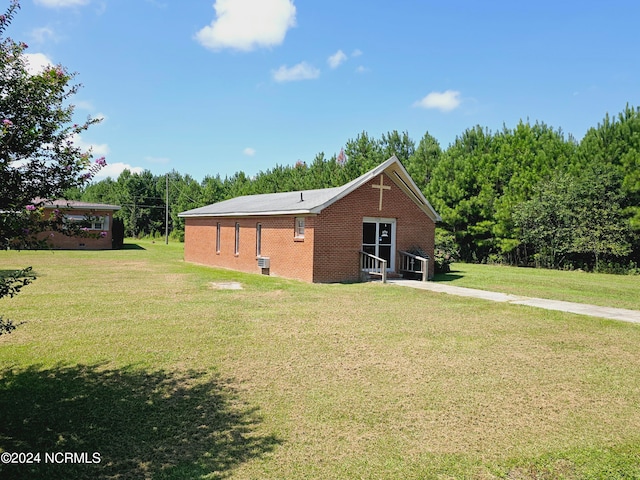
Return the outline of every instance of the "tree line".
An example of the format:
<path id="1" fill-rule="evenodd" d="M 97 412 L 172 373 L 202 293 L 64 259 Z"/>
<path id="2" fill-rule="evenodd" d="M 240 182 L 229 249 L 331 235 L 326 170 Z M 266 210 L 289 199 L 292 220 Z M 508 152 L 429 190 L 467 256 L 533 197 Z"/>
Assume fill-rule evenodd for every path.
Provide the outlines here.
<path id="1" fill-rule="evenodd" d="M 74 199 L 122 205 L 117 215 L 124 221 L 127 236 L 159 235 L 164 231 L 166 186 L 168 177 L 170 214 L 169 227 L 174 237 L 182 238 L 185 223 L 176 215 L 182 211 L 242 195 L 312 189 L 339 186 L 370 170 L 393 155 L 397 156 L 442 218 L 438 231 L 438 242 L 453 246 L 460 259 L 475 262 L 501 262 L 516 265 L 533 265 L 554 268 L 581 268 L 591 270 L 636 270 L 640 257 L 640 109 L 627 106 L 616 117 L 606 115 L 602 122 L 589 130 L 581 141 L 543 123 L 520 122 L 514 127 L 494 132 L 479 126 L 467 129 L 444 150 L 428 131 L 417 144 L 406 132 L 392 131 L 376 139 L 363 132 L 348 141 L 341 152 L 328 158 L 322 152 L 309 162 L 298 161 L 295 165 L 277 165 L 252 177 L 240 171 L 229 177 L 207 176 L 200 182 L 175 170 L 165 175 L 154 175 L 148 171 L 138 174 L 125 171 L 116 179 L 109 178 L 69 193 Z"/>

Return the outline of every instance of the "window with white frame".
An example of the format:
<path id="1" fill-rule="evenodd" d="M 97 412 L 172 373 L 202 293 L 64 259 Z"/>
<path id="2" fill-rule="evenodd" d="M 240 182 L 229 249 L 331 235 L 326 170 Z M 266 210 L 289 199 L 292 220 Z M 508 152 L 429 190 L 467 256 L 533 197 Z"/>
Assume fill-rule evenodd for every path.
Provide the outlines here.
<path id="1" fill-rule="evenodd" d="M 216 226 L 216 253 L 220 253 L 221 245 L 221 224 L 218 222 Z"/>
<path id="2" fill-rule="evenodd" d="M 234 251 L 235 255 L 239 255 L 240 239 L 240 224 L 236 222 L 235 227 L 235 246 Z"/>
<path id="3" fill-rule="evenodd" d="M 305 235 L 305 218 L 303 217 L 295 217 L 294 237 L 299 239 L 303 239 Z"/>
<path id="4" fill-rule="evenodd" d="M 63 218 L 65 222 L 82 224 L 86 229 L 91 230 L 98 230 L 103 231 L 108 230 L 108 223 L 109 216 L 73 215 L 67 215 Z"/>
<path id="5" fill-rule="evenodd" d="M 262 234 L 262 225 L 261 223 L 257 223 L 256 228 L 256 256 L 259 257 L 261 256 L 261 248 L 262 238 L 261 240 Z"/>

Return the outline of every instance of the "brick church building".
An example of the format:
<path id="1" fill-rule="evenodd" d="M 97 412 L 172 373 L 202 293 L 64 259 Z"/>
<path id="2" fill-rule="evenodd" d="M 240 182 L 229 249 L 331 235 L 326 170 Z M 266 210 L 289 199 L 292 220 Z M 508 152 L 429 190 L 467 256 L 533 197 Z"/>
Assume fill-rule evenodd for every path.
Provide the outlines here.
<path id="1" fill-rule="evenodd" d="M 187 211 L 180 214 L 185 220 L 185 261 L 254 273 L 261 273 L 313 282 L 345 282 L 361 280 L 364 270 L 371 273 L 379 273 L 383 264 L 388 274 L 399 273 L 408 270 L 405 251 L 418 249 L 428 257 L 428 270 L 422 275 L 431 277 L 434 270 L 433 252 L 434 248 L 435 224 L 440 218 L 421 192 L 398 159 L 394 156 L 375 168 L 343 186 L 333 188 L 244 196 Z"/>

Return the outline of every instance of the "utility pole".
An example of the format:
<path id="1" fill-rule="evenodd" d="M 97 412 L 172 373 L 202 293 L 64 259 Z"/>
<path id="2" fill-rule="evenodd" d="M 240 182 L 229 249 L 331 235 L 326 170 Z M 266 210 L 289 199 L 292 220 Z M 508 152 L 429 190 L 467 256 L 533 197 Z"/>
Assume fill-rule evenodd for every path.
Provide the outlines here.
<path id="1" fill-rule="evenodd" d="M 166 175 L 166 188 L 165 207 L 166 205 L 165 212 L 165 244 L 168 245 L 169 225 L 169 178 L 167 173 Z"/>

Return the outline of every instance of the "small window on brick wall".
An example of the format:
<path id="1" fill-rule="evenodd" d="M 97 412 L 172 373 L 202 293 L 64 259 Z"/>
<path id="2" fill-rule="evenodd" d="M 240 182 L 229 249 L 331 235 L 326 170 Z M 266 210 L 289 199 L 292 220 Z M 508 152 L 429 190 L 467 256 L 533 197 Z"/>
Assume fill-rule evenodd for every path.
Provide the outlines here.
<path id="1" fill-rule="evenodd" d="M 220 253 L 221 245 L 221 224 L 219 223 L 217 223 L 216 228 L 216 253 Z"/>
<path id="2" fill-rule="evenodd" d="M 108 230 L 109 221 L 109 217 L 96 216 L 86 215 L 65 215 L 63 222 L 82 224 L 81 225 L 88 230 Z"/>
<path id="3" fill-rule="evenodd" d="M 256 228 L 256 256 L 261 256 L 262 233 L 262 227 L 261 223 L 257 223 Z"/>
<path id="4" fill-rule="evenodd" d="M 235 227 L 235 246 L 234 251 L 235 255 L 239 255 L 240 239 L 240 224 L 236 222 Z"/>
<path id="5" fill-rule="evenodd" d="M 303 239 L 305 235 L 305 218 L 303 217 L 296 217 L 295 220 L 295 226 L 294 237 L 298 239 Z"/>

